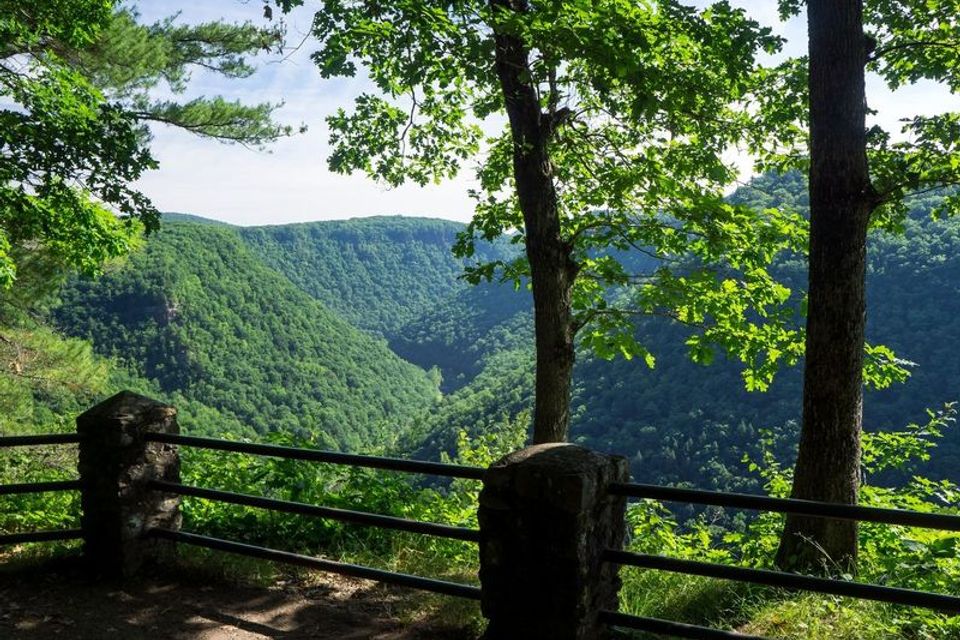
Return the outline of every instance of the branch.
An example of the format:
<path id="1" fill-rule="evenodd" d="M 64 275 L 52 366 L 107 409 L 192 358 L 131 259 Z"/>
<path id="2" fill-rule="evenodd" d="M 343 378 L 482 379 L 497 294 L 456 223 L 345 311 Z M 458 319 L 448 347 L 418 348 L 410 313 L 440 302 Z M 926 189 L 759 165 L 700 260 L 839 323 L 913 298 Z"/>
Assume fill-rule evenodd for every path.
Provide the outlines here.
<path id="1" fill-rule="evenodd" d="M 249 136 L 238 134 L 216 133 L 206 130 L 208 128 L 242 126 L 246 121 L 240 118 L 234 120 L 187 123 L 146 111 L 138 111 L 131 114 L 139 120 L 156 122 L 180 128 L 200 136 L 237 143 L 250 150 L 256 150 L 248 144 Z"/>
<path id="2" fill-rule="evenodd" d="M 554 118 L 559 104 L 560 97 L 557 84 L 557 69 L 555 65 L 550 65 L 548 72 L 548 82 L 549 88 L 548 107 L 548 111 L 551 117 Z"/>
<path id="3" fill-rule="evenodd" d="M 872 57 L 869 59 L 871 62 L 876 61 L 888 54 L 909 49 L 931 47 L 960 49 L 960 42 L 951 40 L 946 40 L 940 41 L 935 40 L 931 41 L 908 41 L 890 45 L 876 49 Z"/>
<path id="4" fill-rule="evenodd" d="M 894 185 L 882 192 L 875 192 L 875 198 L 878 206 L 887 204 L 894 199 L 894 194 L 899 191 L 906 191 L 910 186 L 902 182 Z M 905 195 L 912 196 L 924 195 L 948 187 L 960 186 L 960 178 L 941 181 L 924 188 L 911 191 Z"/>
<path id="5" fill-rule="evenodd" d="M 400 137 L 401 149 L 401 161 L 405 160 L 406 156 L 406 149 L 407 137 L 409 132 L 413 126 L 415 121 L 415 116 L 419 105 L 417 98 L 415 89 L 411 88 L 410 94 L 411 98 L 411 106 L 407 123 L 402 132 Z"/>

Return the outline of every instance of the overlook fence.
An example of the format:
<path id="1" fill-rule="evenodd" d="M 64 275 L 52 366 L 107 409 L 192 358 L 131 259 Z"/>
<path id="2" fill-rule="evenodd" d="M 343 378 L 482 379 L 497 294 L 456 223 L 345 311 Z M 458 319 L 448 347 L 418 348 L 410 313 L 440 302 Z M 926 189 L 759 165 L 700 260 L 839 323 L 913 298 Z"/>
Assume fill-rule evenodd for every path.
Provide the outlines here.
<path id="1" fill-rule="evenodd" d="M 0 437 L 0 448 L 79 443 L 79 478 L 74 480 L 0 485 L 0 496 L 40 492 L 81 491 L 81 528 L 0 535 L 0 545 L 84 539 L 83 552 L 94 572 L 111 577 L 132 577 L 145 561 L 166 562 L 176 544 L 190 545 L 480 601 L 490 639 L 585 640 L 607 636 L 613 628 L 637 630 L 668 637 L 706 639 L 764 639 L 731 631 L 625 614 L 618 611 L 619 568 L 628 566 L 657 570 L 960 613 L 960 597 L 863 583 L 635 553 L 623 550 L 626 501 L 635 498 L 891 524 L 960 532 L 960 517 L 956 516 L 674 488 L 628 483 L 626 461 L 571 445 L 537 445 L 509 455 L 489 469 L 179 435 L 175 409 L 125 391 L 78 417 L 76 434 Z M 179 447 L 193 447 L 246 454 L 482 481 L 478 530 L 185 485 L 180 482 Z M 478 543 L 480 587 L 324 559 L 181 531 L 180 501 L 183 496 Z"/>

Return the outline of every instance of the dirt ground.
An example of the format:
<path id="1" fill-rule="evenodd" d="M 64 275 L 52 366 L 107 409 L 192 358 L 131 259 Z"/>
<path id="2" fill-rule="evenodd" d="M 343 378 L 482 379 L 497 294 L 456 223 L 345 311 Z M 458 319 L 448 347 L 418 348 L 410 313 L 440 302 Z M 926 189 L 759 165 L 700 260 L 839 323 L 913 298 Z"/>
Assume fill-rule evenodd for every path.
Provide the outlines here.
<path id="1" fill-rule="evenodd" d="M 175 573 L 151 571 L 142 579 L 123 585 L 96 584 L 84 578 L 75 563 L 63 562 L 42 568 L 0 572 L 0 637 L 4 640 L 175 640 L 250 640 L 268 638 L 328 640 L 455 640 L 472 637 L 468 632 L 439 627 L 429 621 L 414 623 L 402 621 L 398 615 L 402 599 L 411 597 L 409 591 L 380 586 L 372 582 L 331 576 L 314 577 L 309 586 L 282 583 L 271 587 L 239 586 L 218 579 L 189 577 Z"/>

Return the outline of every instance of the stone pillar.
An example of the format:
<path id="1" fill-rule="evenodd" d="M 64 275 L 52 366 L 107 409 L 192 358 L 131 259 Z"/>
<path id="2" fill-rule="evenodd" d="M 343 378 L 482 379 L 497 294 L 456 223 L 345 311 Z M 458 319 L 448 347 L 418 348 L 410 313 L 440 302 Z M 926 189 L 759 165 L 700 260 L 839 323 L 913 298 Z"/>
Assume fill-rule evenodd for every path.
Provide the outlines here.
<path id="1" fill-rule="evenodd" d="M 480 497 L 480 577 L 482 585 L 482 612 L 488 620 L 487 640 L 593 640 L 605 636 L 604 627 L 597 622 L 599 610 L 617 610 L 620 582 L 616 566 L 601 561 L 604 548 L 621 549 L 625 538 L 625 498 L 608 495 L 608 484 L 628 481 L 628 466 L 625 458 L 603 455 L 571 444 L 542 444 L 510 454 L 488 469 Z"/>
<path id="2" fill-rule="evenodd" d="M 172 550 L 172 543 L 145 537 L 145 532 L 154 527 L 179 529 L 181 524 L 180 497 L 145 489 L 149 480 L 179 481 L 180 462 L 176 445 L 145 442 L 145 435 L 150 432 L 179 434 L 175 408 L 128 391 L 123 391 L 77 417 L 77 429 L 80 436 L 79 469 L 82 486 L 82 525 L 84 540 L 84 554 L 93 573 L 107 578 L 122 578 L 132 576 L 145 561 L 158 559 Z"/>

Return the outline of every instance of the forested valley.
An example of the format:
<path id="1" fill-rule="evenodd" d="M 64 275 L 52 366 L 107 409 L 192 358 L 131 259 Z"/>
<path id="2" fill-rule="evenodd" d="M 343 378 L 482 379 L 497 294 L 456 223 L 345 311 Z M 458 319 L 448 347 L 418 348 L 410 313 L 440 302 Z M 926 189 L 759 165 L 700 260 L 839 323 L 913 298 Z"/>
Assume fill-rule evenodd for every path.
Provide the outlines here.
<path id="1" fill-rule="evenodd" d="M 0 1 L 0 572 L 93 559 L 109 546 L 119 576 L 148 557 L 190 574 L 304 593 L 324 571 L 429 590 L 402 615 L 452 624 L 457 638 L 512 639 L 509 589 L 571 620 L 587 639 L 621 626 L 723 637 L 948 640 L 959 636 L 960 554 L 960 356 L 960 114 L 960 7 L 952 0 L 629 1 L 419 0 L 263 0 L 227 9 L 193 7 L 188 20 L 162 3 L 103 0 Z M 238 154 L 278 149 L 290 157 L 259 154 L 256 178 L 207 163 L 234 191 L 195 177 L 201 150 L 216 142 Z M 465 175 L 469 213 L 430 209 L 412 217 L 409 198 Z M 202 216 L 218 198 L 268 203 L 237 225 Z M 543 551 L 556 585 L 508 570 Z M 0 635 L 35 623 L 0 601 Z M 323 192 L 316 176 L 353 186 L 357 193 Z M 284 116 L 288 95 L 312 125 Z M 524 640 L 555 640 L 522 620 Z M 123 432 L 137 418 L 166 433 Z M 554 478 L 539 464 L 577 459 Z M 159 207 L 182 192 L 202 204 Z M 175 167 L 183 186 L 149 176 Z M 288 186 L 314 195 L 291 205 Z M 103 418 L 105 404 L 137 409 Z M 97 539 L 100 518 L 118 526 Z M 309 137 L 321 121 L 326 146 Z M 559 522 L 537 522 L 540 505 Z M 327 170 L 310 163 L 322 147 Z M 557 607 L 568 590 L 578 606 Z"/>
<path id="2" fill-rule="evenodd" d="M 73 279 L 51 306 L 46 324 L 95 353 L 110 373 L 89 382 L 103 393 L 131 385 L 180 406 L 189 433 L 246 436 L 276 432 L 349 451 L 385 451 L 431 459 L 454 452 L 460 430 L 475 436 L 529 419 L 532 390 L 532 328 L 529 293 L 506 282 L 473 287 L 458 279 L 463 267 L 448 251 L 461 225 L 435 220 L 391 217 L 239 229 L 168 215 L 163 230 L 141 250 L 97 280 Z M 577 360 L 572 440 L 630 458 L 638 481 L 757 492 L 762 486 L 743 459 L 759 460 L 765 445 L 785 464 L 794 456 L 800 379 L 797 368 L 782 371 L 767 392 L 746 392 L 738 369 L 719 353 L 711 365 L 694 364 L 687 355 L 686 332 L 666 319 L 649 318 L 637 325 L 637 337 L 657 359 L 654 368 L 639 360 L 606 360 L 584 351 Z M 907 382 L 869 393 L 865 402 L 865 423 L 870 431 L 898 431 L 957 399 L 960 362 L 944 346 L 959 329 L 960 224 L 930 216 L 938 200 L 936 195 L 914 199 L 904 234 L 874 233 L 868 292 L 875 307 L 868 332 L 872 341 L 890 346 L 911 368 Z M 767 206 L 787 203 L 803 207 L 803 182 L 795 175 L 759 179 L 733 197 Z M 960 435 L 947 431 L 929 460 L 915 469 L 932 478 L 949 478 L 960 454 Z M 19 431 L 44 431 L 57 404 L 40 401 L 22 416 Z M 783 280 L 798 288 L 805 277 L 801 260 L 791 259 L 777 266 Z M 510 254 L 509 244 L 487 249 Z M 71 415 L 59 417 L 69 429 Z"/>

